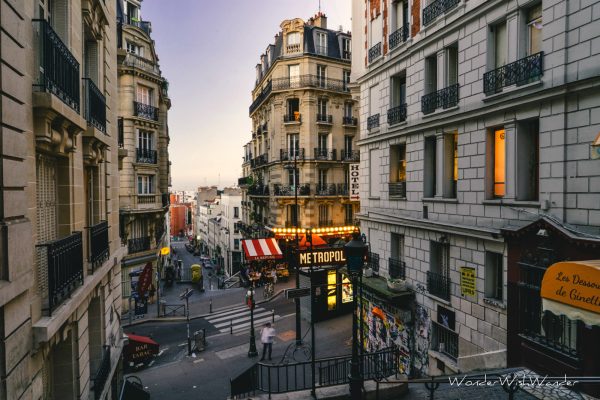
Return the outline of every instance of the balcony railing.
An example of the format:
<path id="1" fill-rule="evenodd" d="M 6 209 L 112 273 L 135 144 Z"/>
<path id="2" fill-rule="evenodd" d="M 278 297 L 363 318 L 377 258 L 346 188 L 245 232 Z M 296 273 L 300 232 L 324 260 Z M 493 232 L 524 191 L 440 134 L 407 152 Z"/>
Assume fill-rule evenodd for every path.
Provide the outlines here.
<path id="1" fill-rule="evenodd" d="M 152 73 L 156 75 L 160 75 L 160 70 L 157 64 L 152 61 L 145 58 L 132 53 L 128 53 L 125 57 L 123 61 L 123 65 L 136 68 Z"/>
<path id="2" fill-rule="evenodd" d="M 157 151 L 155 150 L 147 149 L 143 149 L 137 148 L 136 151 L 136 162 L 138 163 L 151 164 L 157 164 Z"/>
<path id="3" fill-rule="evenodd" d="M 74 292 L 78 286 L 83 285 L 83 255 L 82 232 L 73 232 L 70 236 L 38 245 L 41 259 L 39 275 L 42 284 L 45 289 L 47 283 L 47 293 L 44 293 L 48 301 L 48 308 L 50 315 L 57 306 Z"/>
<path id="4" fill-rule="evenodd" d="M 379 271 L 379 258 L 380 260 L 379 254 L 372 252 L 368 252 L 367 257 L 367 267 L 372 269 L 373 273 L 378 273 Z"/>
<path id="5" fill-rule="evenodd" d="M 317 114 L 317 120 L 316 118 L 317 123 L 332 124 L 332 115 L 330 114 Z"/>
<path id="6" fill-rule="evenodd" d="M 458 357 L 458 335 L 457 333 L 434 321 L 432 325 L 432 349 L 448 356 L 455 361 Z"/>
<path id="7" fill-rule="evenodd" d="M 34 34 L 37 38 L 38 56 L 39 66 L 35 68 L 39 73 L 37 83 L 33 84 L 41 90 L 54 94 L 75 111 L 79 112 L 80 108 L 80 65 L 69 49 L 62 41 L 46 20 L 35 19 L 34 21 Z"/>
<path id="8" fill-rule="evenodd" d="M 124 148 L 124 120 L 121 116 L 118 120 L 118 147 L 120 148 Z"/>
<path id="9" fill-rule="evenodd" d="M 316 148 L 314 148 L 314 159 L 316 160 L 331 161 L 335 161 L 337 158 L 337 154 L 336 149 Z"/>
<path id="10" fill-rule="evenodd" d="M 421 100 L 421 106 L 423 114 L 429 114 L 433 112 L 439 108 L 445 109 L 456 106 L 458 105 L 459 95 L 459 84 L 455 84 L 440 90 L 423 96 Z"/>
<path id="11" fill-rule="evenodd" d="M 337 194 L 337 195 L 342 196 L 348 196 L 349 194 L 349 189 L 347 184 L 337 184 L 337 190 L 336 188 Z"/>
<path id="12" fill-rule="evenodd" d="M 150 22 L 138 20 L 132 17 L 128 16 L 126 16 L 126 23 L 131 26 L 135 26 L 143 31 L 148 35 L 150 35 L 151 30 L 151 26 Z"/>
<path id="13" fill-rule="evenodd" d="M 138 102 L 134 102 L 134 115 L 143 118 L 151 120 L 158 121 L 158 108 L 150 105 Z"/>
<path id="14" fill-rule="evenodd" d="M 409 24 L 407 23 L 402 27 L 390 34 L 388 39 L 389 43 L 390 50 L 394 49 L 400 45 L 400 43 L 403 43 L 407 41 L 409 37 Z"/>
<path id="15" fill-rule="evenodd" d="M 488 95 L 494 94 L 502 91 L 502 88 L 512 85 L 522 85 L 540 80 L 543 73 L 543 52 L 539 52 L 493 70 L 488 72 L 483 75 L 484 93 Z"/>
<path id="16" fill-rule="evenodd" d="M 269 81 L 261 91 L 261 92 L 255 99 L 252 103 L 249 108 L 249 114 L 251 114 L 267 99 L 270 94 L 272 90 L 272 81 Z"/>
<path id="17" fill-rule="evenodd" d="M 105 97 L 90 78 L 84 78 L 85 113 L 85 116 L 88 124 L 93 126 L 106 134 L 106 102 Z"/>
<path id="18" fill-rule="evenodd" d="M 397 124 L 398 123 L 403 122 L 406 120 L 407 116 L 407 104 L 405 103 L 395 107 L 394 107 L 388 110 L 387 117 L 387 121 L 389 125 Z"/>
<path id="19" fill-rule="evenodd" d="M 128 254 L 132 254 L 149 250 L 151 249 L 151 238 L 149 237 L 140 237 L 142 238 L 129 239 L 128 242 Z"/>
<path id="20" fill-rule="evenodd" d="M 111 370 L 111 361 L 110 346 L 104 346 L 103 351 L 102 359 L 98 369 L 93 379 L 93 387 L 94 395 L 96 400 L 100 399 L 109 375 Z"/>
<path id="21" fill-rule="evenodd" d="M 405 181 L 402 181 L 398 182 L 391 182 L 388 184 L 389 194 L 390 197 L 398 197 L 405 198 L 406 196 L 406 183 Z"/>
<path id="22" fill-rule="evenodd" d="M 357 119 L 356 117 L 352 117 L 344 116 L 343 119 L 343 125 L 348 126 L 357 126 Z"/>
<path id="23" fill-rule="evenodd" d="M 101 266 L 104 261 L 108 260 L 109 256 L 109 229 L 107 221 L 102 221 L 88 228 L 89 232 L 89 254 L 88 258 L 92 268 L 92 273 L 97 267 Z"/>
<path id="24" fill-rule="evenodd" d="M 460 0 L 435 0 L 435 1 L 423 9 L 423 24 L 424 26 L 428 25 L 441 15 L 446 12 L 453 8 L 459 4 Z"/>
<path id="25" fill-rule="evenodd" d="M 288 161 L 296 159 L 299 160 L 303 160 L 305 156 L 305 149 L 303 148 L 300 148 L 296 149 L 291 149 L 283 150 L 285 149 L 280 149 L 280 160 L 283 161 Z"/>
<path id="26" fill-rule="evenodd" d="M 265 154 L 260 155 L 255 158 L 251 160 L 251 168 L 255 168 L 268 164 L 268 156 L 265 152 Z"/>
<path id="27" fill-rule="evenodd" d="M 368 117 L 367 120 L 367 129 L 373 129 L 379 127 L 380 123 L 380 115 L 379 113 Z"/>
<path id="28" fill-rule="evenodd" d="M 351 52 L 346 50 L 345 49 L 342 53 L 342 58 L 346 60 L 350 60 L 351 58 Z"/>
<path id="29" fill-rule="evenodd" d="M 450 280 L 448 276 L 428 271 L 427 270 L 427 289 L 429 293 L 442 299 L 449 300 L 450 298 Z"/>
<path id="30" fill-rule="evenodd" d="M 348 84 L 346 81 L 338 79 L 333 79 L 318 75 L 305 74 L 293 77 L 289 77 L 277 78 L 272 80 L 272 90 L 285 90 L 297 88 L 315 88 L 339 92 L 349 92 Z"/>
<path id="31" fill-rule="evenodd" d="M 267 196 L 270 194 L 268 185 L 264 185 L 260 184 L 258 185 L 254 185 L 249 187 L 248 190 L 248 194 L 254 196 Z"/>
<path id="32" fill-rule="evenodd" d="M 286 123 L 300 123 L 302 122 L 300 113 L 295 113 L 297 114 L 284 114 L 283 119 L 285 124 Z"/>
<path id="33" fill-rule="evenodd" d="M 316 193 L 314 193 L 318 196 L 335 196 L 336 194 L 336 185 L 334 184 L 323 184 L 321 183 L 316 185 Z"/>
<path id="34" fill-rule="evenodd" d="M 157 200 L 157 196 L 154 194 L 138 194 L 137 197 L 137 203 L 138 205 L 142 204 L 147 205 L 152 205 L 156 204 Z"/>
<path id="35" fill-rule="evenodd" d="M 286 46 L 286 52 L 289 53 L 299 53 L 301 50 L 301 46 L 298 42 L 297 44 L 290 44 Z"/>
<path id="36" fill-rule="evenodd" d="M 294 185 L 286 185 L 274 184 L 274 192 L 275 196 L 295 196 L 295 190 L 296 190 Z M 309 184 L 299 185 L 297 191 L 297 196 L 307 196 L 311 193 Z"/>
<path id="37" fill-rule="evenodd" d="M 390 278 L 395 279 L 397 278 L 402 279 L 406 279 L 406 266 L 405 262 L 397 259 L 392 258 L 388 258 L 388 265 Z"/>
<path id="38" fill-rule="evenodd" d="M 352 162 L 356 161 L 356 162 L 360 161 L 360 151 L 358 150 L 342 150 L 341 153 L 341 160 L 344 161 L 352 161 Z"/>
<path id="39" fill-rule="evenodd" d="M 381 41 L 373 46 L 368 50 L 368 62 L 370 63 L 377 59 L 377 58 L 381 56 L 382 52 L 381 43 Z"/>

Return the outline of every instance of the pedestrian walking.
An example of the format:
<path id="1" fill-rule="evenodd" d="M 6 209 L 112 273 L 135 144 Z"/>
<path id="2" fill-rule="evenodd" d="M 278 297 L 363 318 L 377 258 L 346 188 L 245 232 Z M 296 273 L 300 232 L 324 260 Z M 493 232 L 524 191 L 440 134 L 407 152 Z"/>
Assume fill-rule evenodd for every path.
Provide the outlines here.
<path id="1" fill-rule="evenodd" d="M 275 329 L 272 327 L 270 322 L 267 322 L 261 331 L 261 341 L 263 345 L 262 357 L 259 361 L 263 361 L 267 352 L 268 352 L 268 360 L 271 360 L 272 349 L 273 339 L 276 336 Z"/>

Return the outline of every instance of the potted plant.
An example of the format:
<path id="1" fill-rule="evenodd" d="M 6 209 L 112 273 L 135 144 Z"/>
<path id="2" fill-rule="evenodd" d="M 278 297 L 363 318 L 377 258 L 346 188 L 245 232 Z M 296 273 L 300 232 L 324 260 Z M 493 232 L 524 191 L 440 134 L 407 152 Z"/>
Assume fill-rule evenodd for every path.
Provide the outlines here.
<path id="1" fill-rule="evenodd" d="M 398 278 L 394 279 L 388 278 L 387 283 L 388 288 L 389 290 L 398 292 L 401 291 L 406 290 L 406 281 L 407 280 Z"/>

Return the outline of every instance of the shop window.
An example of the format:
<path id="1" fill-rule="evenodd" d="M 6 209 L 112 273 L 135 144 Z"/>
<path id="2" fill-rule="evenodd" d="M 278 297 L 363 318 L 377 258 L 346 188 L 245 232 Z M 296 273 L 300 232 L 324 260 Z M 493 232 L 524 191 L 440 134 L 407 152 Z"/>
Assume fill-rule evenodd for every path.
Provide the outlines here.
<path id="1" fill-rule="evenodd" d="M 342 294 L 341 299 L 343 304 L 350 303 L 353 301 L 353 290 L 352 285 L 350 280 L 346 274 L 342 274 Z"/>
<path id="2" fill-rule="evenodd" d="M 337 270 L 333 269 L 327 271 L 327 303 L 328 311 L 332 311 L 337 309 Z"/>
<path id="3" fill-rule="evenodd" d="M 485 254 L 485 297 L 491 299 L 497 300 L 501 302 L 503 301 L 503 289 L 504 285 L 503 274 L 503 256 L 501 253 L 487 252 Z"/>

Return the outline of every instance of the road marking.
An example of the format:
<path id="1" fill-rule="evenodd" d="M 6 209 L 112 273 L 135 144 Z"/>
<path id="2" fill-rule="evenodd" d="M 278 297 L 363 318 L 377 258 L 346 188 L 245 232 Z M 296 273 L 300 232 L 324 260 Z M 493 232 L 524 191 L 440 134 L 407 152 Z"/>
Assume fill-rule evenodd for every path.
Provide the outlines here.
<path id="1" fill-rule="evenodd" d="M 201 358 L 192 362 L 195 364 L 205 361 L 203 360 L 205 359 Z"/>
<path id="2" fill-rule="evenodd" d="M 272 316 L 268 316 L 268 317 L 257 319 L 254 320 L 254 324 L 255 328 L 264 323 L 273 321 L 272 320 Z M 250 327 L 250 321 L 248 321 L 248 322 L 236 325 L 234 325 L 233 330 L 233 332 L 235 332 L 246 329 Z M 230 331 L 230 327 L 225 329 L 221 329 L 220 331 L 222 332 L 226 332 Z M 275 314 L 275 319 L 278 320 L 280 316 L 276 315 Z"/>
<path id="3" fill-rule="evenodd" d="M 187 346 L 188 343 L 186 342 L 179 344 L 178 347 Z"/>
<path id="4" fill-rule="evenodd" d="M 236 307 L 223 312 L 214 313 L 208 316 L 204 317 L 206 320 L 210 320 L 227 315 L 237 313 L 243 310 L 249 311 L 248 307 L 245 305 L 241 305 L 243 306 Z"/>
<path id="5" fill-rule="evenodd" d="M 249 315 L 245 315 L 247 316 L 236 318 L 232 318 L 223 322 L 218 323 L 210 322 L 217 328 L 221 328 L 226 326 L 230 326 L 231 322 L 235 325 L 245 321 L 250 320 L 251 316 Z M 264 317 L 269 315 L 273 315 L 271 311 L 263 311 L 265 312 L 254 313 L 254 317 L 255 319 Z"/>

